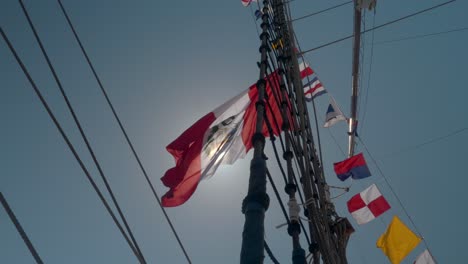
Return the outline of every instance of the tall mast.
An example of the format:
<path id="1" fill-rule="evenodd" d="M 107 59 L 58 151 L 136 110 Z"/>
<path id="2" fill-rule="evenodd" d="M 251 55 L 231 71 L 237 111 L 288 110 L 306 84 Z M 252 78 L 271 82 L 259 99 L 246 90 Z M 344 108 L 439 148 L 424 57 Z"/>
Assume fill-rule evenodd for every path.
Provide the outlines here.
<path id="1" fill-rule="evenodd" d="M 258 100 L 256 106 L 257 111 L 256 132 L 252 138 L 252 142 L 254 149 L 254 154 L 251 162 L 248 193 L 242 204 L 242 211 L 245 216 L 245 222 L 244 224 L 240 263 L 244 264 L 263 263 L 264 255 L 264 224 L 265 212 L 268 208 L 269 202 L 269 198 L 266 192 L 266 162 L 263 154 L 265 143 L 265 138 L 262 133 L 264 121 L 265 105 L 264 101 L 266 81 L 265 81 L 267 62 L 267 55 L 268 45 L 267 41 L 269 36 L 267 32 L 269 27 L 268 16 L 263 14 L 261 23 L 262 33 L 260 34 L 261 44 L 259 49 L 261 54 L 259 79 L 257 83 L 258 95 Z M 266 5 L 264 5 L 264 13 L 268 11 Z M 264 0 L 264 4 L 268 2 Z"/>
<path id="2" fill-rule="evenodd" d="M 355 133 L 357 125 L 357 111 L 358 91 L 359 69 L 360 58 L 361 26 L 361 8 L 358 4 L 359 0 L 355 0 L 354 9 L 354 32 L 353 51 L 352 74 L 352 85 L 351 108 L 351 115 L 349 121 L 349 131 L 348 129 L 349 141 L 348 156 L 350 157 L 354 155 L 355 139 Z"/>

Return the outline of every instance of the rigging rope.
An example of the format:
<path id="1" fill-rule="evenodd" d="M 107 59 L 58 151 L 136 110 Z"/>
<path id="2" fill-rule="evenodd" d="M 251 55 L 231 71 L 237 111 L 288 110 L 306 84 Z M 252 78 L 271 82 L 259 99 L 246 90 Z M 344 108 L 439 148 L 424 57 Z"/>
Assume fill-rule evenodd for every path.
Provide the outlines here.
<path id="1" fill-rule="evenodd" d="M 370 59 L 369 66 L 368 79 L 366 93 L 364 101 L 363 110 L 363 115 L 362 119 L 360 123 L 360 133 L 362 137 L 363 126 L 364 128 L 364 122 L 366 117 L 367 109 L 368 96 L 370 88 L 372 68 L 373 63 L 374 45 L 375 45 L 374 41 L 375 31 L 372 31 L 372 33 L 371 40 L 372 38 L 371 44 Z M 372 27 L 375 27 L 375 25 L 376 9 L 374 9 L 373 23 Z M 355 128 L 356 130 L 354 131 L 357 131 L 357 127 Z"/>
<path id="2" fill-rule="evenodd" d="M 270 258 L 274 264 L 279 264 L 278 260 L 276 259 L 266 241 L 264 241 L 264 244 L 265 250 Z"/>
<path id="3" fill-rule="evenodd" d="M 375 27 L 366 30 L 361 32 L 361 34 L 362 34 L 378 29 L 397 22 L 429 11 L 443 6 L 456 1 L 457 0 L 449 0 L 451 1 L 444 2 L 440 4 L 422 10 L 403 17 L 393 20 Z M 329 46 L 351 38 L 354 37 L 354 34 L 347 36 L 325 44 L 319 46 L 302 52 L 299 54 L 303 54 Z"/>
<path id="4" fill-rule="evenodd" d="M 7 201 L 4 197 L 1 191 L 0 194 L 0 202 L 3 206 L 8 215 L 15 226 L 21 237 L 25 243 L 29 250 L 31 254 L 35 260 L 37 264 L 43 264 L 43 262 L 26 233 L 22 227 L 14 213 L 10 207 Z"/>
<path id="5" fill-rule="evenodd" d="M 72 115 L 74 122 L 79 130 L 81 136 L 85 143 L 89 153 L 91 154 L 94 163 L 98 170 L 107 190 L 110 195 L 114 205 L 116 208 L 120 217 L 123 222 L 126 229 L 131 239 L 133 244 L 141 257 L 141 259 L 145 264 L 146 262 L 143 254 L 123 213 L 118 202 L 117 201 L 110 185 L 102 169 L 92 148 L 76 114 L 71 104 L 60 80 L 40 38 L 34 25 L 24 4 L 22 0 L 18 0 L 27 19 L 29 25 L 34 35 L 36 40 L 40 47 L 42 53 L 47 62 L 48 66 L 61 93 L 66 103 L 67 107 Z"/>
<path id="6" fill-rule="evenodd" d="M 383 178 L 393 195 L 397 200 L 399 204 L 403 210 L 405 214 L 406 215 L 418 234 L 422 239 L 428 251 L 431 251 L 428 245 L 426 240 L 422 234 L 419 230 L 412 218 L 408 212 L 400 199 L 389 182 L 387 178 L 369 150 L 366 145 L 363 141 L 362 138 L 358 137 L 358 139 L 364 147 L 369 156 Z"/>
<path id="7" fill-rule="evenodd" d="M 468 27 L 462 27 L 464 28 L 460 28 L 449 30 L 439 32 L 424 34 L 420 35 L 416 35 L 408 37 L 390 40 L 387 40 L 376 42 L 375 45 L 385 44 L 388 43 L 397 42 L 415 39 L 424 38 L 426 37 L 439 35 L 457 32 L 464 31 L 468 30 Z"/>
<path id="8" fill-rule="evenodd" d="M 44 98 L 22 61 L 19 57 L 16 51 L 3 30 L 0 26 L 0 32 L 7 45 L 14 56 L 18 64 L 27 78 L 36 94 L 40 100 L 45 109 L 59 131 L 61 135 L 85 174 L 88 180 L 97 194 L 110 215 L 128 244 L 132 251 L 140 262 L 144 263 L 140 257 L 138 252 L 135 248 L 120 224 L 103 195 L 100 191 L 98 187 L 81 159 L 58 121 L 47 103 Z"/>
<path id="9" fill-rule="evenodd" d="M 150 180 L 148 175 L 124 127 L 113 105 L 110 100 L 108 95 L 84 47 L 64 7 L 61 0 L 57 0 L 63 13 L 82 52 L 106 100 L 121 130 L 145 178 L 153 194 L 169 225 L 188 263 L 192 263 L 184 246 L 181 241 L 177 232 L 165 209 L 162 205 L 159 196 Z"/>
<path id="10" fill-rule="evenodd" d="M 349 1 L 342 3 L 331 7 L 320 11 L 315 12 L 311 14 L 307 15 L 294 19 L 290 20 L 293 22 L 309 17 L 322 13 L 332 10 L 345 5 L 352 3 L 354 1 Z"/>

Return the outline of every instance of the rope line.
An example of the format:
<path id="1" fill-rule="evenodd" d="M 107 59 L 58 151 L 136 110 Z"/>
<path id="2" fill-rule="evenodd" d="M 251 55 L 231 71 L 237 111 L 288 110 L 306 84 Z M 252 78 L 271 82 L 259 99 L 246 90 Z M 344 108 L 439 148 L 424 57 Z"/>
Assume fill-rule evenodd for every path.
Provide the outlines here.
<path id="1" fill-rule="evenodd" d="M 358 137 L 358 139 L 364 147 L 369 156 L 372 160 L 374 164 L 385 181 L 390 190 L 395 198 L 396 198 L 398 202 L 401 207 L 418 234 L 422 239 L 429 252 L 431 250 L 430 249 L 425 238 L 419 230 L 410 214 L 408 212 L 399 197 L 394 190 L 392 186 L 389 182 L 387 178 L 369 150 L 366 145 L 363 141 L 362 138 Z"/>
<path id="2" fill-rule="evenodd" d="M 127 243 L 141 264 L 143 263 L 138 252 L 135 248 L 120 224 L 112 210 L 87 169 L 66 134 L 47 103 L 44 98 L 22 61 L 3 30 L 0 26 L 0 32 L 7 45 L 14 56 L 17 62 L 30 83 L 33 89 L 40 100 L 45 109 L 62 136 L 75 158 L 78 162 L 81 168 L 105 207 L 107 211 L 111 216 L 114 222 L 117 226 L 119 230 L 124 237 Z"/>
<path id="3" fill-rule="evenodd" d="M 29 25 L 34 35 L 36 40 L 40 47 L 42 53 L 47 62 L 48 66 L 63 97 L 76 125 L 79 130 L 81 136 L 85 143 L 89 153 L 91 154 L 94 163 L 98 170 L 107 190 L 110 195 L 114 205 L 116 208 L 120 217 L 123 222 L 126 229 L 131 239 L 133 244 L 140 255 L 143 262 L 146 263 L 144 256 L 123 213 L 110 185 L 101 167 L 84 131 L 64 89 L 62 84 L 49 57 L 33 23 L 25 6 L 22 0 L 18 0 L 27 19 Z"/>
<path id="4" fill-rule="evenodd" d="M 265 250 L 270 258 L 274 264 L 279 264 L 278 260 L 276 258 L 273 254 L 273 253 L 267 243 L 265 239 L 264 244 Z"/>
<path id="5" fill-rule="evenodd" d="M 9 205 L 2 193 L 1 191 L 0 194 L 0 201 L 11 220 L 15 226 L 21 237 L 25 243 L 36 262 L 38 264 L 43 264 L 43 262 L 26 233 L 12 210 Z"/>
<path id="6" fill-rule="evenodd" d="M 307 15 L 294 19 L 290 20 L 293 22 L 309 17 L 322 13 L 332 10 L 345 5 L 352 3 L 354 1 L 349 1 L 342 3 L 331 7 L 323 10 L 312 13 L 308 15 Z"/>
<path id="7" fill-rule="evenodd" d="M 124 136 L 144 176 L 153 194 L 169 225 L 188 263 L 192 263 L 184 246 L 176 230 L 165 209 L 162 205 L 159 197 L 155 190 L 154 186 L 151 182 L 147 173 L 143 166 L 141 161 L 126 131 L 113 105 L 110 100 L 108 95 L 84 47 L 64 7 L 61 0 L 57 0 L 64 15 L 72 31 L 75 38 L 78 43 L 83 54 L 100 88 Z"/>
<path id="8" fill-rule="evenodd" d="M 468 27 L 462 27 L 464 28 L 459 28 L 451 30 L 444 31 L 432 33 L 424 34 L 420 35 L 416 35 L 408 37 L 390 40 L 387 40 L 376 42 L 375 45 L 397 42 L 403 41 L 416 39 L 439 35 L 457 32 L 464 31 L 468 30 Z"/>
<path id="9" fill-rule="evenodd" d="M 457 0 L 451 0 L 446 2 L 445 2 L 417 12 L 411 14 L 394 20 L 388 22 L 372 28 L 366 30 L 361 32 L 361 34 L 362 34 L 378 29 L 397 22 L 429 11 L 443 6 L 456 1 Z M 313 51 L 338 43 L 351 38 L 354 37 L 354 34 L 347 36 L 325 44 L 319 46 L 302 52 L 299 54 L 304 54 Z"/>

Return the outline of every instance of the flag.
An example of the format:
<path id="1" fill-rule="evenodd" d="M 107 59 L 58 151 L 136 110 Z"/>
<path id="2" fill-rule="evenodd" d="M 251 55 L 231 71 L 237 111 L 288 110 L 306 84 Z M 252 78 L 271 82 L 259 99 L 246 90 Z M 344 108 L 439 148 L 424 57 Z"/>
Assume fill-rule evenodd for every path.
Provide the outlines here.
<path id="1" fill-rule="evenodd" d="M 429 251 L 427 249 L 422 253 L 420 254 L 414 263 L 415 264 L 436 264 L 436 263 L 432 257 Z"/>
<path id="2" fill-rule="evenodd" d="M 385 233 L 380 236 L 376 244 L 383 252 L 389 259 L 392 264 L 398 264 L 420 243 L 421 239 L 415 234 L 395 215 L 392 220 Z"/>
<path id="3" fill-rule="evenodd" d="M 311 101 L 317 97 L 323 94 L 327 93 L 327 92 L 320 81 L 319 81 L 317 77 L 314 77 L 313 79 L 306 84 L 304 85 L 304 89 L 305 97 L 306 101 Z"/>
<path id="4" fill-rule="evenodd" d="M 213 175 L 220 164 L 232 164 L 239 158 L 243 158 L 252 147 L 251 139 L 256 127 L 256 110 L 255 105 L 258 98 L 258 91 L 256 85 L 252 85 L 249 89 L 226 102 L 200 119 L 165 148 L 175 158 L 176 166 L 168 170 L 161 179 L 164 185 L 170 189 L 162 198 L 162 205 L 166 207 L 173 207 L 185 203 L 192 195 L 201 179 L 206 179 Z M 266 78 L 266 95 L 271 106 L 266 108 L 266 115 L 269 120 L 277 119 L 280 125 L 282 122 L 280 110 L 276 103 L 272 90 L 279 92 L 278 82 L 279 74 L 275 72 Z M 268 137 L 268 128 L 264 123 L 262 133 Z M 279 136 L 279 128 L 272 126 L 273 133 Z"/>
<path id="5" fill-rule="evenodd" d="M 255 12 L 255 14 L 256 20 L 260 19 L 262 15 L 262 12 L 261 11 L 257 9 Z"/>
<path id="6" fill-rule="evenodd" d="M 249 6 L 251 3 L 251 2 L 255 2 L 258 0 L 241 0 L 242 5 L 245 7 Z"/>
<path id="7" fill-rule="evenodd" d="M 390 206 L 386 200 L 382 195 L 375 184 L 373 184 L 363 191 L 356 195 L 351 198 L 347 203 L 348 210 L 351 214 L 358 224 L 364 224 L 369 222 L 382 214 L 386 211 L 390 209 Z"/>
<path id="8" fill-rule="evenodd" d="M 306 62 L 301 62 L 299 65 L 300 75 L 301 79 L 303 79 L 308 76 L 312 75 L 314 73 L 312 69 L 310 67 Z"/>
<path id="9" fill-rule="evenodd" d="M 282 38 L 280 38 L 271 43 L 272 49 L 274 50 L 278 49 L 278 47 L 284 48 L 283 47 L 283 45 Z"/>
<path id="10" fill-rule="evenodd" d="M 334 164 L 334 169 L 337 176 L 341 181 L 345 181 L 347 178 L 351 177 L 354 179 L 360 179 L 365 178 L 371 176 L 371 174 L 367 166 L 366 162 L 362 153 L 353 156 L 345 160 L 335 163 Z"/>
<path id="11" fill-rule="evenodd" d="M 328 107 L 326 115 L 326 119 L 325 122 L 324 127 L 329 127 L 335 124 L 340 121 L 346 121 L 346 118 L 340 109 L 337 105 L 333 98 L 331 97 L 329 106 Z"/>

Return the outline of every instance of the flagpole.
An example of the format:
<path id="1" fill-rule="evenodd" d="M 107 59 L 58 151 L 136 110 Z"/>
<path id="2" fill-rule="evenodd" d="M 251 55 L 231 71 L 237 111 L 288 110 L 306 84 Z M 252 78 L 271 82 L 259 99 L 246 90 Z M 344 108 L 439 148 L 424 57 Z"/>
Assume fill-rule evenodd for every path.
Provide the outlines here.
<path id="1" fill-rule="evenodd" d="M 15 226 L 18 232 L 22 238 L 29 250 L 35 260 L 37 264 L 43 264 L 43 262 L 40 257 L 21 225 L 6 200 L 1 192 L 0 193 L 0 201 L 11 220 Z"/>
<path id="2" fill-rule="evenodd" d="M 354 32 L 353 53 L 352 76 L 352 85 L 351 108 L 351 116 L 349 120 L 349 127 L 348 131 L 349 139 L 348 158 L 354 155 L 355 141 L 355 133 L 357 125 L 357 109 L 358 91 L 359 69 L 360 57 L 361 25 L 361 18 L 362 16 L 360 7 L 358 7 L 356 0 L 354 7 Z"/>
<path id="3" fill-rule="evenodd" d="M 242 211 L 245 216 L 245 222 L 244 224 L 240 263 L 243 264 L 258 264 L 263 263 L 264 257 L 264 224 L 265 212 L 268 208 L 269 204 L 269 198 L 266 192 L 266 163 L 264 155 L 265 138 L 262 133 L 264 121 L 265 104 L 264 100 L 266 83 L 265 78 L 266 73 L 268 45 L 267 41 L 269 37 L 268 30 L 269 25 L 268 20 L 268 8 L 267 10 L 268 1 L 264 0 L 263 5 L 264 3 L 261 27 L 263 32 L 260 34 L 261 44 L 260 49 L 261 55 L 259 79 L 256 86 L 258 90 L 258 100 L 256 104 L 257 115 L 256 126 L 256 132 L 252 138 L 252 143 L 254 148 L 254 152 L 250 167 L 250 175 L 249 180 L 248 193 L 242 204 Z"/>

